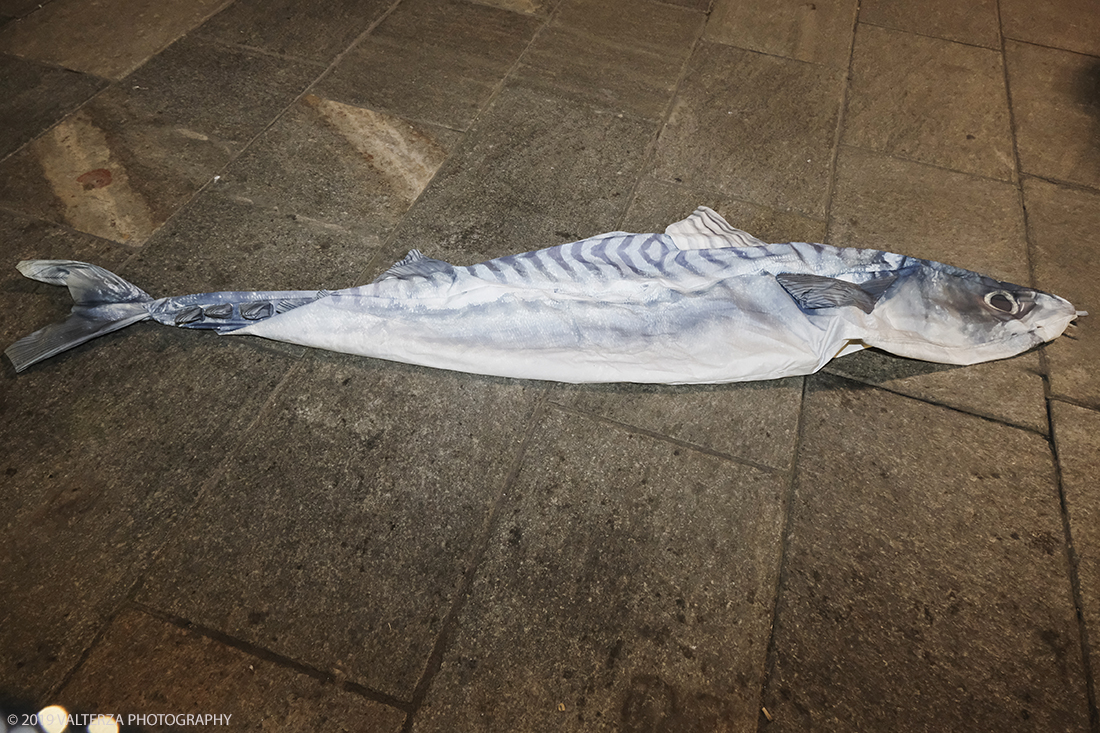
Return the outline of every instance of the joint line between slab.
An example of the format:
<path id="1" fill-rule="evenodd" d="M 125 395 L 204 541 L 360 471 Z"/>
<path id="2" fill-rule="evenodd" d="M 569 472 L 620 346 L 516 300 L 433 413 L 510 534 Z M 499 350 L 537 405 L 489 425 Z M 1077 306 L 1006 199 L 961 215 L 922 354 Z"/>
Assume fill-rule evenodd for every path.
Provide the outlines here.
<path id="1" fill-rule="evenodd" d="M 393 263 L 391 258 L 388 262 L 385 258 L 390 257 L 395 243 L 402 225 L 412 214 L 417 204 L 430 189 L 433 181 L 450 165 L 454 165 L 456 154 L 462 150 L 466 141 L 471 138 L 485 112 L 492 107 L 502 92 L 505 86 L 522 64 L 522 60 L 559 11 L 560 6 L 556 6 L 537 28 L 524 48 L 516 57 L 510 68 L 502 76 L 483 103 L 477 110 L 463 130 L 453 130 L 462 134 L 429 180 L 398 221 L 381 242 L 376 252 L 369 260 L 354 282 L 358 284 L 371 282 L 374 274 Z"/>
<path id="2" fill-rule="evenodd" d="M 1079 573 L 1080 559 L 1074 546 L 1060 456 L 1058 451 L 1053 414 L 1053 400 L 1048 397 L 1047 406 L 1050 435 L 1049 443 L 1054 469 L 1064 536 L 1064 547 L 1081 648 L 1084 681 L 1089 709 L 1089 722 L 1092 733 L 1100 733 L 1100 714 L 1095 693 L 1094 677 L 1090 651 L 1091 647 L 1088 628 L 1084 616 L 1085 605 L 1081 588 Z"/>
<path id="3" fill-rule="evenodd" d="M 679 75 L 656 127 L 647 146 L 646 151 L 639 162 L 639 172 L 625 199 L 625 205 L 615 228 L 621 230 L 624 222 L 634 204 L 638 190 L 645 179 L 661 180 L 652 175 L 654 159 L 661 134 L 666 128 L 687 77 L 689 69 L 703 39 L 710 16 L 710 4 L 703 14 L 703 20 L 682 63 Z"/>
<path id="4" fill-rule="evenodd" d="M 217 170 L 213 171 L 207 181 L 196 190 L 174 210 L 170 213 L 166 220 L 154 229 L 146 240 L 151 240 L 156 233 L 162 230 L 193 202 L 227 173 L 232 166 L 252 149 L 253 145 L 273 127 L 326 77 L 361 40 L 371 33 L 391 14 L 403 0 L 395 0 L 392 4 L 345 48 L 333 58 L 329 64 L 325 65 L 310 64 L 322 69 L 318 75 L 310 82 L 285 106 L 278 112 Z M 123 263 L 122 270 L 139 253 L 136 252 Z M 235 46 L 245 51 L 245 46 Z M 206 43 L 206 39 L 200 37 L 200 41 Z"/>
<path id="5" fill-rule="evenodd" d="M 1079 575 L 1079 558 L 1074 547 L 1060 455 L 1057 446 L 1053 413 L 1053 400 L 1050 367 L 1045 348 L 1039 348 L 1039 355 L 1041 376 L 1043 381 L 1045 402 L 1047 413 L 1047 438 L 1052 457 L 1061 518 L 1063 530 L 1064 548 L 1080 643 L 1088 708 L 1090 730 L 1094 733 L 1100 733 L 1100 714 L 1095 692 L 1095 680 L 1092 667 L 1088 630 L 1083 613 L 1083 599 Z M 1012 101 L 1012 91 L 1007 62 L 1007 39 L 1004 30 L 1004 21 L 999 0 L 996 7 L 1000 46 L 1000 51 L 1006 103 L 1008 110 L 1015 178 L 1019 205 L 1023 217 L 1028 273 L 1031 286 L 1037 285 L 1035 265 L 1036 252 L 1031 231 L 1031 224 L 1023 188 L 1023 175 L 1017 136 L 1016 118 Z"/>
<path id="6" fill-rule="evenodd" d="M 1045 439 L 1049 436 L 1039 429 L 1006 421 L 1005 419 L 969 410 L 953 405 L 941 402 L 928 398 L 896 390 L 884 385 L 863 381 L 857 378 L 833 371 L 827 370 L 819 373 L 835 379 L 857 385 L 865 389 L 874 389 L 935 407 L 944 409 L 996 424 L 1000 426 L 1023 431 Z"/>
<path id="7" fill-rule="evenodd" d="M 144 569 L 138 576 L 120 604 L 120 608 L 129 603 L 138 603 L 135 599 L 143 587 L 148 571 L 153 567 L 165 548 L 174 541 L 191 515 L 198 510 L 207 495 L 222 481 L 230 465 L 237 457 L 241 448 L 271 409 L 276 399 L 291 379 L 299 370 L 302 362 L 301 357 L 287 356 L 291 361 L 289 368 L 257 410 L 255 415 L 248 423 L 247 427 L 239 431 L 239 435 L 217 466 L 202 483 L 190 505 L 175 525 L 166 532 L 165 539 L 151 553 Z M 107 623 L 104 628 L 111 624 Z"/>
<path id="8" fill-rule="evenodd" d="M 851 30 L 851 39 L 849 45 L 849 56 L 844 78 L 832 150 L 829 164 L 830 168 L 824 204 L 825 231 L 822 240 L 829 243 L 832 218 L 831 212 L 834 195 L 837 187 L 838 171 L 838 163 L 850 97 L 850 90 L 853 74 L 854 52 L 860 20 L 861 8 L 857 7 Z"/>
<path id="9" fill-rule="evenodd" d="M 652 430 L 627 423 L 596 413 L 590 412 L 551 401 L 551 406 L 559 411 L 612 425 L 627 432 L 642 435 L 666 442 L 691 450 L 769 473 L 783 473 L 785 469 L 757 462 L 751 459 L 723 452 Z"/>
<path id="10" fill-rule="evenodd" d="M 151 552 L 145 566 L 137 572 L 137 576 L 115 607 L 99 625 L 98 629 L 73 665 L 50 691 L 50 697 L 57 697 L 58 693 L 72 680 L 113 624 L 116 619 L 128 605 L 137 605 L 146 608 L 134 600 L 144 584 L 145 577 L 165 546 L 170 543 L 186 522 L 188 516 L 197 508 L 208 491 L 220 481 L 227 468 L 253 427 L 260 421 L 292 374 L 297 370 L 299 362 L 295 360 L 258 410 L 255 417 L 249 423 L 249 428 L 241 431 L 238 438 L 211 474 L 203 481 L 190 505 L 167 533 L 164 541 Z M 246 408 L 243 408 L 236 414 L 240 415 Z"/>
<path id="11" fill-rule="evenodd" d="M 527 424 L 522 440 L 515 453 L 509 471 L 492 503 L 474 550 L 469 557 L 469 562 L 450 608 L 442 623 L 434 645 L 425 664 L 423 673 L 414 690 L 402 732 L 407 733 L 412 730 L 415 714 L 421 707 L 435 678 L 442 666 L 443 657 L 458 631 L 458 619 L 471 592 L 474 579 L 488 552 L 490 542 L 496 528 L 501 509 L 518 477 L 527 451 L 546 411 L 550 388 L 546 387 L 536 399 L 534 408 Z"/>
<path id="12" fill-rule="evenodd" d="M 758 732 L 764 733 L 771 720 L 762 712 L 766 705 L 765 696 L 777 663 L 777 623 L 780 610 L 781 595 L 787 575 L 788 546 L 791 529 L 796 484 L 805 427 L 806 398 L 809 388 L 809 378 L 803 377 L 796 427 L 796 436 L 782 506 L 782 523 L 772 596 L 772 607 L 770 629 L 762 663 L 762 671 L 757 699 L 758 713 Z"/>
<path id="13" fill-rule="evenodd" d="M 322 670 L 265 648 L 237 638 L 216 629 L 192 622 L 187 619 L 168 613 L 138 601 L 130 601 L 130 607 L 145 614 L 192 633 L 197 634 L 260 659 L 294 671 L 351 693 L 356 694 L 397 709 L 408 714 L 410 707 L 409 703 L 400 699 L 357 683 L 339 679 L 334 673 Z"/>

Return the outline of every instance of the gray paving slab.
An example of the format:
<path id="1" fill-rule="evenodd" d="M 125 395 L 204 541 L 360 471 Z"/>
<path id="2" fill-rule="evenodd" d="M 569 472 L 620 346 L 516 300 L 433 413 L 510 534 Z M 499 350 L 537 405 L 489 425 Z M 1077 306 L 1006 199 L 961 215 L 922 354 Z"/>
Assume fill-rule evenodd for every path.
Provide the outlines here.
<path id="1" fill-rule="evenodd" d="M 842 146 L 837 161 L 837 180 L 830 214 L 828 243 L 838 246 L 875 248 L 948 263 L 1008 281 L 1026 284 L 1029 276 L 1028 255 L 1023 212 L 1017 188 L 1011 184 L 905 161 L 881 154 Z"/>
<path id="2" fill-rule="evenodd" d="M 44 5 L 37 12 L 29 13 L 17 23 L 9 24 L 0 31 L 0 52 L 114 79 L 122 78 L 227 4 L 227 0 L 188 0 L 166 4 L 152 0 L 103 0 L 91 3 L 74 0 L 55 0 Z"/>
<path id="3" fill-rule="evenodd" d="M 1100 194 L 1027 178 L 1023 182 L 1024 198 L 1027 208 L 1036 286 L 1068 298 L 1078 309 L 1100 315 L 1100 216 Z M 1044 348 L 1049 368 L 1052 393 L 1091 407 L 1100 407 L 1100 376 L 1096 367 L 1100 360 L 1100 331 L 1095 314 L 1078 319 L 1066 335 Z"/>
<path id="4" fill-rule="evenodd" d="M 1005 55 L 1021 171 L 1039 176 L 1100 188 L 1100 99 L 1095 92 L 1100 64 L 1095 57 L 1006 40 Z"/>
<path id="5" fill-rule="evenodd" d="M 0 591 L 6 599 L 0 612 L 0 675 L 6 691 L 40 702 L 75 664 L 145 568 L 169 529 L 188 512 L 197 495 L 288 367 L 286 358 L 225 340 L 185 341 L 177 331 L 139 324 L 96 340 L 15 376 L 9 370 L 0 381 L 0 400 L 5 418 L 0 426 L 6 491 L 0 497 L 6 542 L 0 552 Z M 247 375 L 247 389 L 241 389 L 241 375 Z M 58 287 L 57 299 L 69 297 Z"/>
<path id="6" fill-rule="evenodd" d="M 378 237 L 367 237 L 343 227 L 283 210 L 271 209 L 224 194 L 215 189 L 199 196 L 156 234 L 142 250 L 128 262 L 126 277 L 155 297 L 227 290 L 333 290 L 352 286 L 358 274 L 376 256 Z"/>
<path id="7" fill-rule="evenodd" d="M 1005 37 L 1042 45 L 1094 55 L 1100 55 L 1100 14 L 1089 0 L 1052 0 L 1039 6 L 1024 0 L 1004 0 L 999 4 Z"/>
<path id="8" fill-rule="evenodd" d="M 861 0 L 859 18 L 860 22 L 999 50 L 1001 45 L 997 2 L 993 0 L 977 0 L 973 2 L 959 3 L 948 0 L 922 0 L 918 2 L 903 0 Z"/>
<path id="9" fill-rule="evenodd" d="M 108 82 L 95 77 L 48 66 L 35 62 L 0 55 L 0 128 L 5 132 L 0 138 L 0 159 L 13 152 L 29 140 L 37 136 L 104 87 Z"/>
<path id="10" fill-rule="evenodd" d="M 738 200 L 709 191 L 695 190 L 684 186 L 645 178 L 640 183 L 622 226 L 624 231 L 648 232 L 663 232 L 668 225 L 685 218 L 698 206 L 703 205 L 715 210 L 734 226 L 769 242 L 805 241 L 810 242 L 824 242 L 826 230 L 825 222 L 796 214 Z"/>
<path id="11" fill-rule="evenodd" d="M 843 143 L 947 168 L 1003 180 L 1013 180 L 1015 166 L 1001 55 L 996 51 L 890 29 L 861 24 L 856 35 Z"/>
<path id="12" fill-rule="evenodd" d="M 318 678 L 266 658 L 256 656 L 191 630 L 186 630 L 140 610 L 126 609 L 114 619 L 77 673 L 50 702 L 59 702 L 71 710 L 113 712 L 123 723 L 139 725 L 143 731 L 213 730 L 256 731 L 314 731 L 354 730 L 369 733 L 400 732 L 406 715 L 397 709 L 334 686 L 330 680 Z M 202 719 L 197 725 L 186 725 L 177 715 L 221 716 Z"/>
<path id="13" fill-rule="evenodd" d="M 112 86 L 0 165 L 0 205 L 70 226 L 83 232 L 139 246 L 302 91 L 318 72 L 308 65 L 185 39 L 129 77 L 126 84 Z"/>
<path id="14" fill-rule="evenodd" d="M 455 0 L 440 2 L 413 0 L 401 3 L 371 34 L 349 51 L 315 89 L 320 96 L 458 130 L 466 130 L 514 65 L 543 21 L 501 9 Z"/>
<path id="15" fill-rule="evenodd" d="M 52 0 L 0 0 L 0 15 L 7 16 L 14 18 L 22 17 L 34 11 Z"/>
<path id="16" fill-rule="evenodd" d="M 196 34 L 230 44 L 236 44 L 326 65 L 383 16 L 396 0 L 337 0 L 321 4 L 302 2 L 298 0 L 236 0 L 196 30 Z"/>
<path id="17" fill-rule="evenodd" d="M 224 174 L 217 188 L 230 196 L 248 200 L 273 211 L 306 217 L 356 233 L 373 247 L 391 232 L 458 142 L 460 134 L 448 129 L 422 123 L 412 123 L 394 116 L 307 94 L 257 140 Z"/>
<path id="18" fill-rule="evenodd" d="M 507 87 L 443 167 L 396 231 L 391 257 L 403 256 L 408 249 L 418 248 L 430 256 L 462 265 L 509 254 L 557 245 L 614 229 L 628 205 L 629 195 L 656 129 L 656 123 L 604 111 L 517 85 Z"/>
<path id="19" fill-rule="evenodd" d="M 595 420 L 550 409 L 533 437 L 516 482 L 508 492 L 484 562 L 458 619 L 456 636 L 414 722 L 413 730 L 744 730 L 755 724 L 763 659 L 769 629 L 787 479 Z"/>
<path id="20" fill-rule="evenodd" d="M 707 40 L 780 56 L 844 69 L 848 68 L 859 2 L 852 0 L 826 0 L 810 3 L 799 0 L 785 0 L 781 2 L 726 0 L 714 0 L 705 35 Z"/>
<path id="21" fill-rule="evenodd" d="M 712 0 L 661 0 L 667 4 L 679 6 L 705 12 L 710 11 Z"/>
<path id="22" fill-rule="evenodd" d="M 561 385 L 551 391 L 549 399 L 556 404 L 591 413 L 679 440 L 760 466 L 783 469 L 790 465 L 794 452 L 802 392 L 802 378 L 790 378 L 756 383 L 683 387 L 643 385 Z"/>
<path id="23" fill-rule="evenodd" d="M 844 76 L 841 71 L 702 41 L 697 47 L 658 142 L 652 169 L 653 178 L 719 192 L 734 198 L 819 219 L 824 217 Z"/>
<path id="24" fill-rule="evenodd" d="M 409 700 L 471 559 L 471 550 L 514 459 L 536 391 L 530 384 L 461 375 L 316 352 L 284 388 L 205 501 L 165 551 L 138 596 L 143 603 L 389 695 Z"/>
<path id="25" fill-rule="evenodd" d="M 480 4 L 528 15 L 546 17 L 552 12 L 560 0 L 475 0 Z"/>
<path id="26" fill-rule="evenodd" d="M 1056 400 L 1050 403 L 1068 521 L 1074 551 L 1076 555 L 1080 606 L 1091 650 L 1095 648 L 1095 641 L 1100 635 L 1100 501 L 1095 488 L 1100 485 L 1100 413 Z M 1091 657 L 1093 675 L 1091 680 L 1093 699 L 1097 700 L 1096 655 L 1093 651 Z"/>
<path id="27" fill-rule="evenodd" d="M 763 703 L 773 718 L 766 730 L 850 729 L 857 730 L 939 730 L 947 727 L 978 731 L 1041 730 L 1088 730 L 1089 716 L 1080 642 L 1065 547 L 1056 473 L 1047 440 L 1037 435 L 827 377 L 811 379 L 775 623 L 773 659 Z"/>
<path id="28" fill-rule="evenodd" d="M 546 87 L 569 98 L 591 103 L 604 109 L 655 119 L 663 119 L 685 63 L 703 26 L 705 16 L 702 12 L 656 2 L 624 0 L 564 0 L 547 28 L 541 32 L 523 56 L 514 77 L 536 87 Z"/>
<path id="29" fill-rule="evenodd" d="M 1012 184 L 966 175 L 842 146 L 837 165 L 837 180 L 831 213 L 829 243 L 839 246 L 881 249 L 967 268 L 1010 282 L 1030 285 L 1029 263 L 1023 214 L 1017 189 Z M 903 359 L 875 352 L 867 352 L 832 361 L 826 369 L 855 379 L 1043 432 L 1048 428 L 1042 368 L 1037 353 L 1025 354 L 1012 359 L 962 368 Z"/>
<path id="30" fill-rule="evenodd" d="M 902 358 L 872 349 L 833 360 L 824 368 L 827 372 L 973 414 L 1001 421 L 1044 434 L 1050 431 L 1044 396 L 1043 369 L 1038 352 L 1033 352 L 1006 360 L 959 367 Z"/>

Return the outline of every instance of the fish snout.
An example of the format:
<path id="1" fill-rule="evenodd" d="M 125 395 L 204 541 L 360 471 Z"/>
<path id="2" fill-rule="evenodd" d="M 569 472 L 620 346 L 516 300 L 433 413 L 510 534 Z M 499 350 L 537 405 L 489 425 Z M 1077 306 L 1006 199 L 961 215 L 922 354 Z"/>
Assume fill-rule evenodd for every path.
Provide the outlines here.
<path id="1" fill-rule="evenodd" d="M 1036 292 L 1036 299 L 1037 307 L 1032 312 L 1032 331 L 1041 339 L 1040 344 L 1053 340 L 1062 334 L 1071 322 L 1084 312 L 1077 311 L 1071 302 L 1059 296 L 1041 292 Z"/>

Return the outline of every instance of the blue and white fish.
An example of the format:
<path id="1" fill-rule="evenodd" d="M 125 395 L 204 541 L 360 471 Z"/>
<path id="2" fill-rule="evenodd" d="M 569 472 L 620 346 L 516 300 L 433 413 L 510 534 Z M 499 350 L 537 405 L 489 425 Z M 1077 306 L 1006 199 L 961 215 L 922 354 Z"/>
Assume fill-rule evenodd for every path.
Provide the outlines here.
<path id="1" fill-rule="evenodd" d="M 148 318 L 169 325 L 256 336 L 335 351 L 480 374 L 570 382 L 715 383 L 766 379 L 813 373 L 836 357 L 871 346 L 905 357 L 952 364 L 970 364 L 1013 356 L 1059 336 L 1080 313 L 1063 298 L 939 263 L 886 252 L 803 243 L 767 244 L 731 226 L 712 210 L 700 206 L 689 218 L 669 226 L 664 234 L 609 233 L 569 244 L 458 267 L 412 252 L 370 284 L 337 291 L 222 292 L 155 299 L 125 280 L 96 266 L 70 261 L 24 261 L 17 266 L 28 278 L 68 286 L 76 304 L 68 319 L 27 336 L 5 350 L 17 371 L 92 338 Z"/>

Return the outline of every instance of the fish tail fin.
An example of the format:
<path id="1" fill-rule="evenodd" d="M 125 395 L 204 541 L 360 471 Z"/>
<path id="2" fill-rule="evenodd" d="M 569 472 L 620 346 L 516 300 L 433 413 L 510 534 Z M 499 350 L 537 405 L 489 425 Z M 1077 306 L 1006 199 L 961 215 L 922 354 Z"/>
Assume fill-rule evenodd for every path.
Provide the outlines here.
<path id="1" fill-rule="evenodd" d="M 34 364 L 96 337 L 119 329 L 149 317 L 148 305 L 154 299 L 143 291 L 117 275 L 95 265 L 69 260 L 24 260 L 17 265 L 17 269 L 28 278 L 51 284 L 67 286 L 74 301 L 72 311 L 66 319 L 38 330 L 12 344 L 4 352 L 19 373 Z"/>

